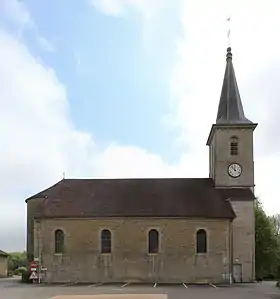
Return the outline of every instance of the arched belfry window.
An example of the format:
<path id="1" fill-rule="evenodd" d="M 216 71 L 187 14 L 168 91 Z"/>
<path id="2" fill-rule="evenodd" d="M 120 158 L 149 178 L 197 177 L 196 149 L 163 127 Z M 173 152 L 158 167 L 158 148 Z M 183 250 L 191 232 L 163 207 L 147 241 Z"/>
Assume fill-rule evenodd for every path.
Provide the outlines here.
<path id="1" fill-rule="evenodd" d="M 101 253 L 111 253 L 111 233 L 108 229 L 104 229 L 103 231 L 102 229 L 101 236 Z"/>
<path id="2" fill-rule="evenodd" d="M 197 253 L 206 253 L 207 251 L 207 234 L 205 230 L 203 229 L 199 229 L 196 234 L 196 249 Z"/>
<path id="3" fill-rule="evenodd" d="M 238 138 L 236 136 L 232 136 L 234 137 L 231 137 L 230 142 L 230 155 L 234 156 L 238 155 Z"/>
<path id="4" fill-rule="evenodd" d="M 55 238 L 55 253 L 63 253 L 65 248 L 64 247 L 64 233 L 61 229 L 57 229 L 54 234 Z"/>
<path id="5" fill-rule="evenodd" d="M 154 254 L 159 252 L 159 234 L 157 230 L 156 229 L 152 229 L 149 231 L 148 238 L 148 251 L 150 254 Z"/>

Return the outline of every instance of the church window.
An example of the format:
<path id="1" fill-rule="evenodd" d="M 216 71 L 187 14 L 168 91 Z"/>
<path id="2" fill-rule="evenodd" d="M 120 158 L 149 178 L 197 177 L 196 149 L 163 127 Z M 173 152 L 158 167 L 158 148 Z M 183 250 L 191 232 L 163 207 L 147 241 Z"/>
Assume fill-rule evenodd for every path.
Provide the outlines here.
<path id="1" fill-rule="evenodd" d="M 155 229 L 153 229 L 149 231 L 148 238 L 148 251 L 151 255 L 152 254 L 158 253 L 159 249 L 159 234 L 157 230 Z"/>
<path id="2" fill-rule="evenodd" d="M 111 233 L 108 229 L 104 229 L 103 231 L 102 229 L 101 236 L 101 253 L 111 253 Z"/>
<path id="3" fill-rule="evenodd" d="M 235 136 L 233 136 L 230 141 L 230 153 L 233 157 L 234 156 L 238 155 L 238 138 Z"/>
<path id="4" fill-rule="evenodd" d="M 64 232 L 60 229 L 59 229 L 55 231 L 55 253 L 63 253 L 64 251 Z"/>
<path id="5" fill-rule="evenodd" d="M 196 249 L 197 253 L 206 253 L 207 251 L 207 234 L 205 230 L 203 229 L 199 229 L 196 234 Z"/>

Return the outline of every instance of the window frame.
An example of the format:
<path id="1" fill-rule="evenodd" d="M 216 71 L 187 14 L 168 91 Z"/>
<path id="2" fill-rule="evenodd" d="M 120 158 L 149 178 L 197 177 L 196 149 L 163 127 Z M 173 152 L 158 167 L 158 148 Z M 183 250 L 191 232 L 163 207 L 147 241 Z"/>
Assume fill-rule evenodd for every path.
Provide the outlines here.
<path id="1" fill-rule="evenodd" d="M 232 136 L 230 139 L 230 156 L 238 156 L 239 154 L 239 140 L 237 136 Z"/>
<path id="2" fill-rule="evenodd" d="M 204 255 L 208 253 L 208 234 L 207 230 L 203 228 L 199 228 L 199 230 L 198 228 L 195 235 L 196 253 L 196 254 L 201 255 L 205 254 Z M 200 233 L 202 233 L 204 234 L 203 245 L 203 249 L 206 249 L 204 250 L 200 250 L 201 243 L 199 245 L 199 242 L 198 237 Z M 201 242 L 201 240 L 199 241 Z"/>
<path id="3" fill-rule="evenodd" d="M 160 253 L 160 234 L 159 230 L 155 228 L 152 228 L 148 230 L 147 238 L 148 240 L 147 244 L 148 250 L 147 250 L 149 255 L 156 255 Z M 151 243 L 151 234 L 152 232 L 156 232 L 157 236 L 156 234 L 156 250 L 150 250 L 152 249 L 151 244 L 154 240 L 153 239 Z"/>
<path id="4" fill-rule="evenodd" d="M 100 231 L 99 243 L 100 241 L 100 252 L 102 255 L 111 254 L 112 254 L 112 231 L 107 228 L 105 228 Z M 103 233 L 109 233 L 109 235 L 105 237 L 105 239 Z M 103 242 L 109 242 L 107 243 L 103 244 L 105 243 Z M 107 237 L 109 236 L 109 238 Z M 109 246 L 108 245 L 109 243 Z M 109 251 L 108 249 L 109 248 Z"/>
<path id="5" fill-rule="evenodd" d="M 64 254 L 65 252 L 65 233 L 63 229 L 59 228 L 54 231 L 54 254 L 59 255 Z M 62 240 L 60 239 L 58 239 L 58 233 L 62 233 Z M 62 249 L 60 250 L 56 250 L 59 248 Z M 60 246 L 58 247 L 58 244 Z"/>

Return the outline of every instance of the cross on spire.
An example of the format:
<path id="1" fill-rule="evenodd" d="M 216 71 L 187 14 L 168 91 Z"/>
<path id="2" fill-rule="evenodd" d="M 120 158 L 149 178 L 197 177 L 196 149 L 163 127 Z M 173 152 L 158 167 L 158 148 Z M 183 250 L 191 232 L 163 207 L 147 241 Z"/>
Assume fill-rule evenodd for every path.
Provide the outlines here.
<path id="1" fill-rule="evenodd" d="M 231 31 L 229 30 L 231 29 L 230 26 L 231 19 L 230 15 L 227 19 L 228 25 L 228 30 L 227 37 L 228 47 L 232 46 L 231 45 L 230 38 Z"/>

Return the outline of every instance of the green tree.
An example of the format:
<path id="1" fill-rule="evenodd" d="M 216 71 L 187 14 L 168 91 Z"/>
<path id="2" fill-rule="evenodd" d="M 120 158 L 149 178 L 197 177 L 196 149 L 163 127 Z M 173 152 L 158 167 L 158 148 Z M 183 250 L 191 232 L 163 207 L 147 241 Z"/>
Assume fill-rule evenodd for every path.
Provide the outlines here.
<path id="1" fill-rule="evenodd" d="M 9 253 L 8 262 L 8 269 L 10 273 L 14 273 L 15 270 L 19 268 L 26 267 L 27 267 L 28 263 L 27 264 L 27 259 L 26 252 L 11 252 L 13 253 Z"/>
<path id="2" fill-rule="evenodd" d="M 272 216 L 271 215 L 270 219 L 274 228 L 275 232 L 275 233 L 279 239 L 280 235 L 280 214 L 276 214 Z"/>
<path id="3" fill-rule="evenodd" d="M 269 217 L 273 227 L 275 236 L 276 236 L 278 244 L 277 249 L 278 247 L 278 259 L 276 268 L 277 268 L 275 276 L 278 278 L 280 278 L 280 214 L 276 214 L 270 217 Z"/>
<path id="4" fill-rule="evenodd" d="M 279 244 L 280 246 L 279 240 L 273 220 L 269 217 L 268 217 L 264 211 L 260 201 L 258 199 L 255 204 L 255 226 L 256 248 L 256 274 L 257 278 L 263 278 L 268 277 L 277 276 L 278 267 L 279 261 Z"/>

